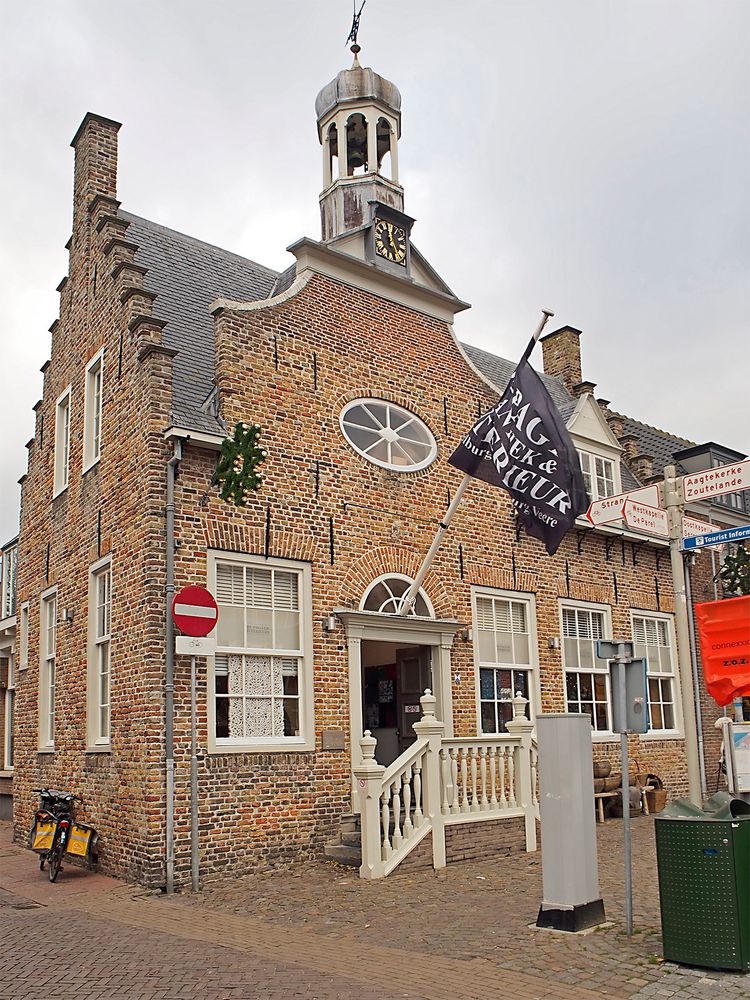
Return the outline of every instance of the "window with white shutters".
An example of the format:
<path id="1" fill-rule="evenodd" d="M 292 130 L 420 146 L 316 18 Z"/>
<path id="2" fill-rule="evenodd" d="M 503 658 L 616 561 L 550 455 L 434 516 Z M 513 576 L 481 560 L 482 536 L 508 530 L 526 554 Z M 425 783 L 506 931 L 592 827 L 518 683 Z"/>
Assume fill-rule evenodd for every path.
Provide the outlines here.
<path id="1" fill-rule="evenodd" d="M 220 610 L 216 632 L 217 648 L 213 663 L 213 702 L 214 738 L 217 745 L 241 746 L 300 744 L 306 740 L 311 722 L 307 696 L 311 685 L 308 646 L 310 621 L 304 613 L 305 569 L 296 565 L 287 568 L 279 559 L 271 566 L 268 561 L 239 556 L 226 557 L 217 554 L 214 564 L 215 576 L 214 593 Z"/>
<path id="2" fill-rule="evenodd" d="M 609 632 L 605 611 L 580 605 L 562 604 L 562 650 L 567 711 L 585 713 L 590 716 L 593 729 L 598 732 L 608 732 L 611 728 L 611 716 L 609 694 L 609 675 L 607 662 L 596 658 L 596 641 L 605 638 L 605 630 Z"/>
<path id="3" fill-rule="evenodd" d="M 478 672 L 479 704 L 479 719 L 482 733 L 506 732 L 506 724 L 513 716 L 512 699 L 520 693 L 527 700 L 526 713 L 530 716 L 532 659 L 536 638 L 531 633 L 530 601 L 497 595 L 483 591 L 474 593 L 474 625 L 475 659 Z"/>
<path id="4" fill-rule="evenodd" d="M 636 657 L 647 657 L 647 676 L 649 707 L 649 731 L 677 731 L 678 727 L 676 711 L 676 659 L 674 649 L 672 620 L 668 616 L 634 613 L 632 615 L 632 634 Z"/>

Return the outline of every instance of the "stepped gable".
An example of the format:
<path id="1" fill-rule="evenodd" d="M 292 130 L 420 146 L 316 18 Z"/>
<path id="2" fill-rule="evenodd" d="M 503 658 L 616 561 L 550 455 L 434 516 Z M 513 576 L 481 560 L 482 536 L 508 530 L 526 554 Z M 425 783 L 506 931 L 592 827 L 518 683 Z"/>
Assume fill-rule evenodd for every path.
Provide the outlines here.
<path id="1" fill-rule="evenodd" d="M 118 216 L 128 223 L 128 239 L 138 245 L 134 262 L 148 268 L 144 284 L 157 295 L 153 309 L 154 317 L 166 321 L 162 336 L 162 344 L 178 352 L 174 360 L 173 391 L 173 425 L 201 432 L 224 435 L 225 429 L 220 419 L 207 412 L 203 405 L 214 387 L 214 338 L 213 319 L 208 311 L 210 303 L 220 297 L 241 301 L 256 301 L 268 296 L 279 276 L 277 272 L 240 256 L 121 210 Z"/>

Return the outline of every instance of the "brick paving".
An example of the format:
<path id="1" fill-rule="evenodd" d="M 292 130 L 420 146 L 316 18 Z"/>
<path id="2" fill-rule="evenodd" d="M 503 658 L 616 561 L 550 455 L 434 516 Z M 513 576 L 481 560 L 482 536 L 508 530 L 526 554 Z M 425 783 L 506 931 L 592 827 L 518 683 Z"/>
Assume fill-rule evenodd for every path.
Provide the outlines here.
<path id="1" fill-rule="evenodd" d="M 633 822 L 635 870 L 635 935 L 629 941 L 622 928 L 621 822 L 611 821 L 599 828 L 600 871 L 607 916 L 613 925 L 581 937 L 531 928 L 541 897 L 540 855 L 518 855 L 492 862 L 456 864 L 439 875 L 429 871 L 397 875 L 373 884 L 358 880 L 355 872 L 326 863 L 304 865 L 245 878 L 211 883 L 198 896 L 159 897 L 93 874 L 67 867 L 54 887 L 37 871 L 32 854 L 0 842 L 0 911 L 4 960 L 0 969 L 0 1000 L 54 996 L 147 1000 L 198 997 L 214 1000 L 287 997 L 326 998 L 469 1000 L 593 1000 L 597 997 L 694 1000 L 750 998 L 750 976 L 679 967 L 661 961 L 652 820 L 642 817 Z"/>

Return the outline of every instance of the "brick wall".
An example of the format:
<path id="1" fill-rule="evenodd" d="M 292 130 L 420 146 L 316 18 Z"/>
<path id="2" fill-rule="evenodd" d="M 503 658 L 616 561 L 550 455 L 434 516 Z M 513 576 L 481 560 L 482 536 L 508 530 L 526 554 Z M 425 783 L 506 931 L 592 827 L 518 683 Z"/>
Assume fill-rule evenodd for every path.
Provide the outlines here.
<path id="1" fill-rule="evenodd" d="M 251 311 L 222 310 L 216 317 L 216 373 L 223 415 L 231 428 L 237 420 L 259 423 L 268 452 L 263 489 L 241 511 L 223 504 L 210 485 L 216 454 L 194 442 L 186 446 L 176 485 L 176 587 L 206 582 L 208 548 L 260 554 L 295 560 L 312 565 L 315 750 L 296 753 L 208 753 L 206 670 L 199 660 L 198 736 L 202 868 L 207 873 L 251 871 L 295 857 L 315 857 L 350 803 L 348 651 L 343 628 L 327 634 L 320 623 L 337 607 L 356 607 L 367 584 L 384 572 L 414 574 L 461 475 L 444 463 L 463 433 L 496 398 L 465 361 L 448 327 L 434 318 L 317 275 L 287 301 Z M 115 211 L 116 123 L 90 117 L 77 136 L 74 223 L 68 278 L 61 287 L 61 303 L 22 498 L 18 601 L 30 600 L 29 668 L 18 677 L 16 836 L 22 839 L 33 809 L 32 785 L 42 782 L 69 787 L 85 797 L 84 817 L 102 832 L 102 869 L 156 885 L 164 879 L 164 710 L 165 466 L 169 453 L 163 438 L 171 400 L 172 356 L 160 344 L 161 324 L 151 318 L 154 297 L 142 292 L 149 279 L 132 262 L 135 249 Z M 539 542 L 517 532 L 506 494 L 476 481 L 471 486 L 424 585 L 440 617 L 471 623 L 471 586 L 479 585 L 535 594 L 541 709 L 559 712 L 565 705 L 560 653 L 547 640 L 560 634 L 559 598 L 598 602 L 611 607 L 614 634 L 630 634 L 630 609 L 673 611 L 668 559 L 657 561 L 653 547 L 571 531 L 555 557 L 547 558 Z M 398 474 L 369 464 L 354 453 L 340 434 L 338 418 L 345 401 L 374 395 L 403 405 L 426 421 L 438 440 L 440 458 L 423 472 Z M 112 745 L 109 753 L 89 752 L 86 735 L 86 658 L 89 565 L 106 553 L 112 556 Z M 51 584 L 59 588 L 59 606 L 74 609 L 73 621 L 59 626 L 57 732 L 54 754 L 38 754 L 39 596 Z M 178 884 L 189 878 L 189 660 L 177 657 L 175 674 L 176 874 Z M 97 467 L 81 472 L 84 364 L 104 345 L 104 453 Z M 451 650 L 455 734 L 476 733 L 476 694 L 472 643 L 458 639 Z M 55 401 L 66 385 L 73 385 L 70 486 L 59 498 L 51 500 Z M 635 742 L 632 755 L 677 791 L 685 781 L 681 740 Z M 348 734 L 345 751 L 322 751 L 321 732 L 341 728 Z"/>
<path id="2" fill-rule="evenodd" d="M 81 815 L 101 831 L 103 869 L 134 878 L 153 878 L 152 868 L 161 869 L 158 846 L 162 812 L 164 572 L 163 568 L 165 453 L 163 432 L 171 400 L 171 357 L 160 352 L 160 326 L 149 321 L 151 300 L 137 294 L 143 273 L 129 265 L 136 249 L 125 239 L 125 226 L 114 216 L 117 123 L 87 115 L 74 141 L 76 152 L 73 225 L 68 274 L 60 286 L 60 316 L 53 324 L 50 360 L 44 367 L 44 398 L 36 410 L 36 425 L 23 486 L 17 591 L 19 603 L 29 599 L 29 668 L 18 672 L 15 803 L 15 836 L 22 841 L 35 805 L 34 784 L 70 788 L 86 800 Z M 112 557 L 112 737 L 111 752 L 88 752 L 86 690 L 89 566 L 100 557 Z M 55 753 L 38 753 L 39 627 L 41 593 L 51 586 L 58 587 L 58 607 L 72 610 L 72 620 L 58 625 Z M 102 346 L 104 350 L 103 383 L 103 452 L 100 462 L 84 473 L 82 453 L 85 365 Z M 53 500 L 55 401 L 68 385 L 72 386 L 69 486 Z"/>

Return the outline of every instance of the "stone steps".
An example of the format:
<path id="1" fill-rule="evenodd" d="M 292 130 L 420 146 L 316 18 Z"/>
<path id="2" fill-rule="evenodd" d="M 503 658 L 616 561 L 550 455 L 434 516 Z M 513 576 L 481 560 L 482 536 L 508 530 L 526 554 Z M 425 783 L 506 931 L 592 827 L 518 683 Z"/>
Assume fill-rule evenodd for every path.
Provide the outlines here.
<path id="1" fill-rule="evenodd" d="M 325 845 L 324 852 L 326 857 L 342 865 L 359 868 L 361 864 L 361 835 L 359 814 L 342 814 L 339 823 L 339 835 Z"/>

